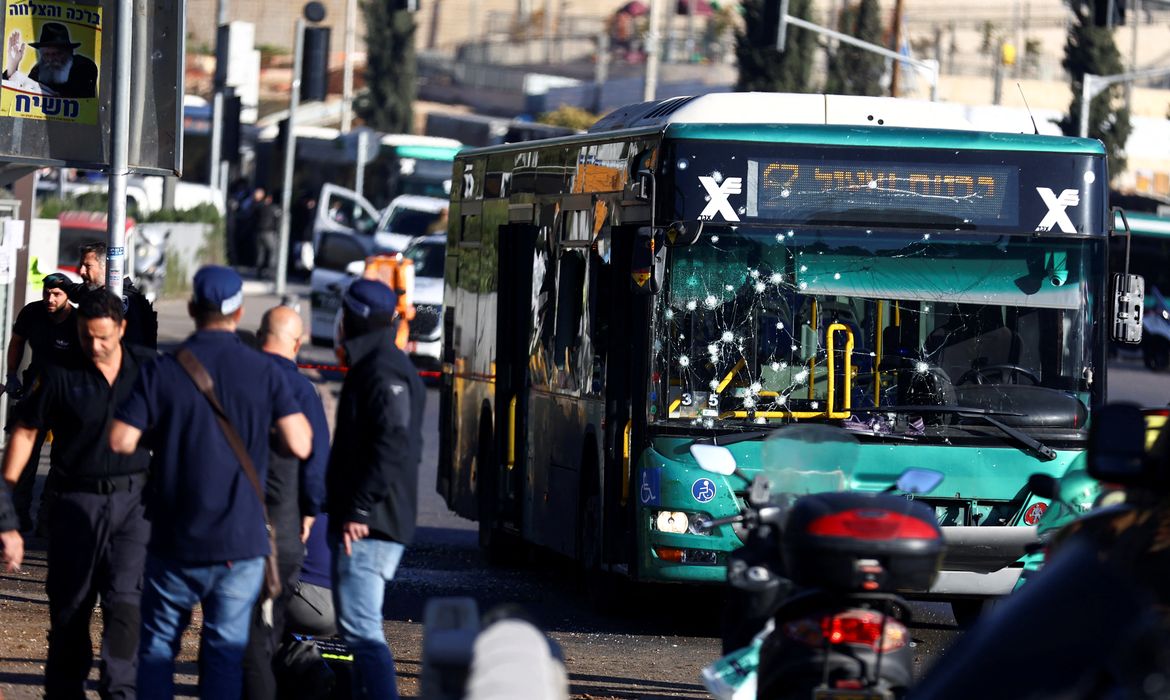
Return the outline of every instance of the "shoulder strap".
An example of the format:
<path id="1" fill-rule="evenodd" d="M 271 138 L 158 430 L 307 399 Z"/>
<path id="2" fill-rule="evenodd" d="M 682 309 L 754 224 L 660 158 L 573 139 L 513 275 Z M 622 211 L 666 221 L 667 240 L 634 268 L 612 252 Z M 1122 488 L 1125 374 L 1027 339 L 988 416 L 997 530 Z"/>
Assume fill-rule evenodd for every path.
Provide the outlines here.
<path id="1" fill-rule="evenodd" d="M 267 524 L 268 518 L 264 493 L 252 461 L 241 437 L 229 420 L 223 408 L 215 394 L 213 381 L 206 369 L 191 351 L 184 347 L 175 352 L 175 357 L 190 377 L 198 389 L 207 399 L 230 446 L 241 465 L 244 472 L 254 489 L 260 502 Z"/>

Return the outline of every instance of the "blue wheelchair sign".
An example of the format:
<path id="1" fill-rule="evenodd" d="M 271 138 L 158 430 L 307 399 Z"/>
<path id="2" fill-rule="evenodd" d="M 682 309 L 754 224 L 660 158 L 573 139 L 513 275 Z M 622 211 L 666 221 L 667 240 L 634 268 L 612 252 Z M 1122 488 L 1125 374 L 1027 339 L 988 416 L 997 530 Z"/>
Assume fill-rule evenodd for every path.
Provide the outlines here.
<path id="1" fill-rule="evenodd" d="M 693 483 L 691 491 L 694 499 L 700 503 L 707 503 L 714 499 L 717 491 L 715 483 L 711 480 L 707 478 L 699 478 Z"/>
<path id="2" fill-rule="evenodd" d="M 654 467 L 642 469 L 639 485 L 639 500 L 642 505 L 659 505 L 660 493 L 660 468 Z"/>

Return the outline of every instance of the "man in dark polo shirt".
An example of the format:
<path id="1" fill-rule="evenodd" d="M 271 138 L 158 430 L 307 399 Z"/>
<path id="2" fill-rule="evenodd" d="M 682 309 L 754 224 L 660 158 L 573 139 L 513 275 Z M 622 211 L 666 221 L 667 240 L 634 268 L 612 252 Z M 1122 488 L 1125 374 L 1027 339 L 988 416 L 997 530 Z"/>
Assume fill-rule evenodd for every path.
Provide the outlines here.
<path id="1" fill-rule="evenodd" d="M 175 656 L 194 605 L 201 603 L 204 616 L 199 664 L 201 697 L 228 700 L 241 697 L 241 663 L 248 636 L 252 608 L 259 595 L 269 546 L 261 502 L 206 399 L 175 356 L 169 354 L 142 368 L 131 396 L 117 409 L 108 440 L 118 453 L 132 453 L 144 438 L 153 450 L 147 512 L 152 527 L 144 579 L 138 685 L 140 698 L 173 698 Z M 235 332 L 243 313 L 242 280 L 233 270 L 209 265 L 196 272 L 189 310 L 197 329 L 182 345 L 205 368 L 214 385 L 213 390 L 251 459 L 262 484 L 267 475 L 270 435 L 290 453 L 303 460 L 312 453 L 312 431 L 281 372 L 268 357 L 242 344 Z"/>
<path id="2" fill-rule="evenodd" d="M 46 583 L 50 615 L 49 648 L 45 672 L 46 696 L 82 698 L 93 658 L 89 623 L 99 593 L 103 612 L 100 691 L 105 698 L 132 698 L 135 694 L 141 582 L 149 532 L 142 501 L 150 455 L 142 448 L 124 456 L 111 451 L 105 438 L 114 406 L 130 394 L 141 366 L 154 360 L 152 353 L 123 345 L 124 321 L 121 300 L 101 289 L 84 298 L 74 313 L 86 359 L 79 368 L 47 367 L 30 396 L 20 404 L 4 458 L 4 480 L 13 484 L 27 463 L 39 433 L 50 429 L 54 434 L 51 481 L 56 498 L 49 530 L 49 565 Z"/>
<path id="3" fill-rule="evenodd" d="M 75 285 L 62 273 L 54 273 L 44 277 L 42 283 L 42 299 L 28 304 L 20 311 L 14 324 L 7 354 L 7 378 L 4 388 L 12 400 L 19 400 L 26 388 L 31 390 L 44 368 L 49 366 L 78 367 L 82 360 L 77 325 L 72 316 L 73 310 L 66 293 Z M 29 458 L 33 468 L 23 470 L 22 477 L 13 490 L 13 500 L 23 531 L 32 530 L 32 498 L 38 462 L 45 435 L 42 431 L 38 436 Z M 27 347 L 32 350 L 31 360 L 22 382 L 19 370 Z"/>
<path id="4" fill-rule="evenodd" d="M 268 514 L 275 533 L 282 592 L 273 602 L 270 615 L 264 615 L 259 602 L 253 614 L 252 627 L 245 656 L 245 697 L 249 700 L 275 700 L 277 696 L 276 680 L 272 661 L 285 625 L 285 612 L 298 580 L 309 532 L 325 498 L 325 471 L 329 455 L 329 427 L 321 400 L 312 382 L 300 373 L 296 361 L 304 336 L 303 322 L 298 312 L 287 306 L 280 305 L 268 310 L 263 316 L 258 334 L 261 349 L 285 377 L 298 405 L 309 421 L 313 432 L 313 450 L 309 459 L 301 460 L 275 452 L 270 453 L 266 492 Z"/>

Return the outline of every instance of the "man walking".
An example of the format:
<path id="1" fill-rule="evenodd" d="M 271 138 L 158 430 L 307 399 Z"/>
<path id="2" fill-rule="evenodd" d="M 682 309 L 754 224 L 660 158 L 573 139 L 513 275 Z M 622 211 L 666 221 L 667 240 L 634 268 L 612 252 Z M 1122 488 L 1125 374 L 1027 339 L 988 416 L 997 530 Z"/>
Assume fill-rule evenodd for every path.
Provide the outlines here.
<path id="1" fill-rule="evenodd" d="M 12 399 L 19 399 L 26 385 L 31 389 L 47 366 L 75 367 L 80 364 L 82 356 L 78 335 L 78 328 L 72 316 L 73 310 L 67 293 L 74 285 L 64 274 L 54 273 L 44 277 L 42 281 L 42 299 L 26 305 L 20 312 L 14 324 L 7 353 L 7 380 L 4 389 Z M 13 488 L 13 501 L 20 523 L 20 530 L 27 532 L 32 530 L 32 498 L 37 468 L 45 434 L 40 432 L 28 457 L 33 466 L 30 470 L 21 465 L 21 477 Z M 32 349 L 32 358 L 22 381 L 18 369 L 22 363 L 26 347 Z"/>
<path id="2" fill-rule="evenodd" d="M 86 295 L 75 312 L 86 359 L 79 368 L 48 367 L 31 396 L 20 404 L 4 458 L 4 478 L 13 484 L 28 462 L 39 433 L 53 431 L 51 486 L 55 495 L 52 521 L 49 525 L 49 565 L 46 583 L 50 615 L 49 648 L 45 671 L 46 695 L 51 698 L 85 698 L 85 684 L 92 662 L 90 623 L 96 599 L 100 593 L 103 624 L 99 691 L 102 698 L 135 698 L 140 592 L 149 531 L 142 500 L 150 456 L 144 448 L 122 456 L 111 451 L 105 438 L 111 419 L 111 408 L 129 395 L 141 366 L 153 360 L 153 352 L 123 346 L 124 321 L 121 300 L 102 289 Z"/>
<path id="3" fill-rule="evenodd" d="M 157 350 L 157 313 L 150 302 L 133 284 L 129 277 L 124 277 L 122 295 L 125 299 L 124 308 L 127 325 L 125 341 L 129 344 Z M 103 288 L 106 284 L 107 258 L 107 246 L 104 242 L 96 241 L 80 246 L 78 271 L 83 281 L 84 291 Z"/>
<path id="4" fill-rule="evenodd" d="M 266 491 L 266 505 L 271 525 L 274 529 L 282 591 L 272 604 L 270 620 L 265 620 L 262 601 L 255 606 L 249 639 L 244 661 L 245 697 L 251 700 L 275 700 L 278 694 L 272 661 L 284 629 L 285 612 L 295 590 L 305 552 L 305 544 L 314 520 L 321 510 L 325 495 L 325 471 L 329 454 L 329 428 L 321 400 L 313 385 L 297 368 L 296 359 L 301 347 L 304 331 L 301 316 L 289 306 L 277 306 L 264 313 L 258 335 L 261 349 L 271 360 L 288 383 L 296 403 L 309 421 L 313 434 L 313 449 L 309 459 L 301 460 L 274 451 L 270 452 Z"/>
<path id="5" fill-rule="evenodd" d="M 275 204 L 272 194 L 264 194 L 262 202 L 258 204 L 254 219 L 257 245 L 256 276 L 262 279 L 271 272 L 274 279 L 278 263 L 279 247 L 279 229 L 282 212 L 279 205 Z"/>
<path id="6" fill-rule="evenodd" d="M 154 451 L 147 513 L 152 525 L 142 597 L 142 619 L 138 682 L 140 698 L 173 698 L 174 659 L 194 605 L 202 603 L 203 625 L 200 652 L 200 693 L 203 698 L 230 699 L 240 697 L 242 684 L 241 662 L 248 635 L 250 613 L 260 591 L 269 546 L 262 503 L 208 397 L 194 383 L 203 369 L 215 398 L 262 484 L 267 472 L 270 436 L 300 460 L 310 457 L 312 432 L 284 377 L 267 357 L 243 345 L 235 332 L 243 313 L 242 280 L 233 270 L 208 265 L 195 274 L 189 311 L 197 329 L 175 353 L 143 367 L 132 393 L 116 412 L 109 439 L 114 451 L 129 455 L 145 437 Z"/>
<path id="7" fill-rule="evenodd" d="M 345 365 L 349 366 L 338 403 L 335 438 L 327 475 L 328 510 L 330 516 L 335 606 L 339 631 L 354 655 L 355 696 L 382 699 L 397 697 L 393 658 L 385 640 L 382 609 L 386 583 L 393 578 L 401 558 L 414 533 L 417 508 L 418 467 L 422 455 L 421 423 L 425 404 L 424 389 L 408 357 L 394 345 L 397 297 L 387 286 L 372 280 L 355 280 L 344 294 L 341 330 Z"/>

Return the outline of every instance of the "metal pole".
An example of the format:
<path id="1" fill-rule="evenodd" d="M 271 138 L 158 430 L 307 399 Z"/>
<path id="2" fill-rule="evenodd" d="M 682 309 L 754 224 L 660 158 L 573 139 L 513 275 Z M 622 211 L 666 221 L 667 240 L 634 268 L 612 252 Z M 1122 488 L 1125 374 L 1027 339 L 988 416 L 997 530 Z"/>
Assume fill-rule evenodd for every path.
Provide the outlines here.
<path id="1" fill-rule="evenodd" d="M 356 30 L 357 0 L 348 0 L 346 6 L 345 29 L 345 52 L 343 74 L 343 91 L 342 108 L 340 129 L 342 133 L 348 133 L 352 127 L 353 79 L 354 78 L 353 67 L 354 55 L 356 51 Z"/>
<path id="2" fill-rule="evenodd" d="M 222 88 L 217 88 L 213 97 L 212 124 L 210 146 L 208 155 L 209 185 L 215 189 L 219 189 L 219 164 L 222 151 L 223 94 Z"/>
<path id="3" fill-rule="evenodd" d="M 1142 0 L 1134 0 L 1132 6 L 1130 15 L 1131 33 L 1131 49 L 1130 72 L 1136 72 L 1138 68 L 1139 26 L 1142 9 Z M 1126 82 L 1125 97 L 1127 106 L 1129 106 L 1132 114 L 1133 106 L 1132 100 L 1133 92 L 1133 82 Z"/>
<path id="4" fill-rule="evenodd" d="M 1083 138 L 1088 138 L 1089 120 L 1089 112 L 1093 91 L 1092 84 L 1097 76 L 1086 73 L 1083 78 L 1080 102 L 1079 136 Z"/>
<path id="5" fill-rule="evenodd" d="M 366 158 L 366 154 L 368 146 L 369 131 L 363 128 L 358 135 L 356 148 L 357 152 L 355 174 L 355 192 L 360 196 L 364 196 L 364 186 Z"/>
<path id="6" fill-rule="evenodd" d="M 546 64 L 551 64 L 553 61 L 553 7 L 554 3 L 553 0 L 546 0 L 544 9 L 543 26 L 543 33 L 544 59 Z"/>
<path id="7" fill-rule="evenodd" d="M 656 96 L 661 51 L 659 28 L 661 23 L 662 5 L 662 0 L 649 0 L 649 25 L 646 38 L 647 48 L 643 101 L 653 101 Z"/>
<path id="8" fill-rule="evenodd" d="M 291 209 L 293 180 L 296 145 L 296 112 L 298 107 L 302 68 L 305 21 L 298 16 L 295 27 L 295 42 L 293 76 L 290 89 L 287 136 L 285 148 L 283 182 L 275 290 L 275 294 L 281 295 L 285 294 L 286 285 L 290 229 L 289 213 Z"/>
<path id="9" fill-rule="evenodd" d="M 689 63 L 693 61 L 696 48 L 696 21 L 695 17 L 697 9 L 697 0 L 689 0 L 688 5 L 688 12 L 686 28 L 685 52 L 684 63 Z"/>
<path id="10" fill-rule="evenodd" d="M 108 212 L 106 288 L 121 296 L 125 251 L 126 196 L 129 167 L 130 111 L 130 81 L 124 78 L 130 75 L 133 32 L 133 0 L 117 0 L 115 39 L 115 59 L 112 107 L 113 112 L 110 147 L 111 161 L 108 190 L 109 194 Z"/>

